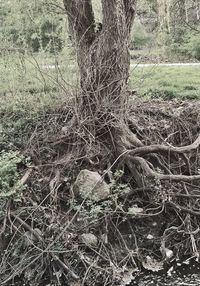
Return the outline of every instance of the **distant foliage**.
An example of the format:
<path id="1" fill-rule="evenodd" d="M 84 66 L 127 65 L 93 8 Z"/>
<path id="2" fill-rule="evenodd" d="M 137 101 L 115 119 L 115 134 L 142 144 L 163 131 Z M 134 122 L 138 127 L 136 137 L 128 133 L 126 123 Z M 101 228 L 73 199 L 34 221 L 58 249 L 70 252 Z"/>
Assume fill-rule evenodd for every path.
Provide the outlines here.
<path id="1" fill-rule="evenodd" d="M 55 51 L 60 51 L 63 46 L 63 28 L 64 24 L 62 15 L 55 12 L 53 6 L 47 4 L 46 0 L 29 1 L 25 0 L 16 1 L 18 0 L 13 0 L 11 1 L 5 1 L 1 3 L 0 12 L 0 16 L 2 24 L 0 30 L 0 39 L 3 47 L 10 49 L 15 48 L 22 49 L 27 49 L 36 52 L 43 51 L 47 51 L 51 53 Z"/>
<path id="2" fill-rule="evenodd" d="M 157 0 L 139 0 L 137 7 L 137 13 L 135 23 L 131 37 L 131 44 L 130 48 L 136 50 L 155 49 L 158 47 L 163 48 L 163 52 L 166 53 L 168 58 L 174 58 L 173 55 L 179 55 L 192 58 L 200 59 L 200 34 L 198 25 L 200 24 L 200 4 L 195 0 L 186 0 L 184 6 L 182 1 L 168 0 L 159 1 Z M 26 50 L 34 52 L 48 52 L 52 53 L 61 51 L 64 46 L 64 42 L 67 37 L 67 29 L 65 23 L 66 16 L 62 9 L 63 5 L 62 0 L 56 0 L 52 1 L 48 0 L 29 1 L 25 0 L 14 0 L 10 1 L 0 1 L 0 37 L 1 45 L 0 52 L 5 49 L 11 50 Z M 95 18 L 97 23 L 102 22 L 101 7 L 101 0 L 92 0 L 94 6 Z"/>
<path id="3" fill-rule="evenodd" d="M 134 50 L 141 49 L 142 49 L 149 45 L 152 39 L 152 34 L 148 33 L 145 28 L 140 22 L 136 20 L 133 29 L 131 36 L 131 49 L 136 49 Z"/>
<path id="4" fill-rule="evenodd" d="M 188 38 L 186 42 L 183 46 L 182 51 L 186 54 L 195 58 L 198 60 L 200 60 L 200 33 L 199 35 L 197 34 L 198 35 L 193 35 L 189 37 Z"/>
<path id="5" fill-rule="evenodd" d="M 156 0 L 142 0 L 138 2 L 137 18 L 142 26 L 135 24 L 134 44 L 137 49 L 152 48 L 156 49 L 158 47 L 162 48 L 164 54 L 166 54 L 169 59 L 181 56 L 187 58 L 193 58 L 200 59 L 200 9 L 200 5 L 199 1 L 193 0 L 182 1 L 168 0 L 164 0 L 160 1 Z M 148 38 L 148 34 L 152 36 Z"/>
<path id="6" fill-rule="evenodd" d="M 175 54 L 179 54 L 187 58 L 194 58 L 198 60 L 200 60 L 200 27 L 199 29 L 199 33 L 198 30 L 194 31 L 195 30 L 188 30 L 184 32 L 182 31 L 183 33 L 181 38 L 177 39 L 173 39 L 173 40 L 168 48 L 169 51 Z"/>

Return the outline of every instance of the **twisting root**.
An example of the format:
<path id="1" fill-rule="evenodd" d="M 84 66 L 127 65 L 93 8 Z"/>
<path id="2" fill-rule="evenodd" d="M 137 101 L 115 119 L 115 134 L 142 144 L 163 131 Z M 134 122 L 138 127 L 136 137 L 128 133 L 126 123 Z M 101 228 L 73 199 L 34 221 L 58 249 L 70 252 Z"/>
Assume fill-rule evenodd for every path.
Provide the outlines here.
<path id="1" fill-rule="evenodd" d="M 147 176 L 152 177 L 156 179 L 163 180 L 167 180 L 177 182 L 181 181 L 184 182 L 189 182 L 196 181 L 200 180 L 200 175 L 187 176 L 185 175 L 180 175 L 162 174 L 158 173 L 152 170 L 149 166 L 147 162 L 144 158 L 138 157 L 132 157 L 132 160 L 135 164 L 140 166 Z"/>

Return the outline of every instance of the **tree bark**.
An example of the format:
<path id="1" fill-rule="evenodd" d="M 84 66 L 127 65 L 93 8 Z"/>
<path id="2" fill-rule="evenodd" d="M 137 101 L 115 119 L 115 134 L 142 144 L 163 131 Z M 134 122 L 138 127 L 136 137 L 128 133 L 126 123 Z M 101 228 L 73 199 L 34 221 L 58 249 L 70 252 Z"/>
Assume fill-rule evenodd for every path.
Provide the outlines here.
<path id="1" fill-rule="evenodd" d="M 170 25 L 171 17 L 170 13 L 171 5 L 171 1 L 169 0 L 157 0 L 158 18 L 158 40 L 161 45 L 167 41 L 167 35 L 170 34 Z"/>
<path id="2" fill-rule="evenodd" d="M 65 8 L 67 12 L 70 32 L 73 36 L 75 46 L 77 55 L 77 59 L 80 72 L 80 82 L 82 94 L 82 106 L 88 110 L 94 115 L 99 109 L 106 108 L 119 112 L 123 109 L 126 99 L 126 93 L 129 74 L 130 61 L 129 48 L 129 42 L 130 34 L 135 12 L 135 4 L 136 0 L 102 0 L 102 10 L 103 18 L 100 32 L 95 30 L 95 25 L 94 14 L 91 0 L 64 0 Z"/>
<path id="3" fill-rule="evenodd" d="M 195 1 L 196 7 L 196 16 L 198 21 L 200 18 L 200 11 L 199 13 L 200 7 L 200 2 L 199 4 L 198 0 Z"/>

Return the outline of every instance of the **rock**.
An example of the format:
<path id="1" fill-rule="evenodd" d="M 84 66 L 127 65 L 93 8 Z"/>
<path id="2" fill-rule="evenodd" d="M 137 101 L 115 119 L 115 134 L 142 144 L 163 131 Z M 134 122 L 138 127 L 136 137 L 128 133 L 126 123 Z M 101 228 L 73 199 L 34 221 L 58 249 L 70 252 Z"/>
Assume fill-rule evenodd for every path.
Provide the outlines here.
<path id="1" fill-rule="evenodd" d="M 149 234 L 148 233 L 147 238 L 148 240 L 152 240 L 154 238 L 153 235 Z"/>
<path id="2" fill-rule="evenodd" d="M 138 215 L 144 212 L 144 209 L 139 207 L 136 205 L 135 205 L 130 208 L 128 208 L 128 214 L 133 215 Z"/>
<path id="3" fill-rule="evenodd" d="M 89 199 L 96 202 L 107 199 L 110 193 L 110 188 L 108 184 L 103 180 L 99 173 L 91 171 L 84 169 L 85 170 L 81 170 L 74 184 L 73 189 L 75 195 L 80 197 L 83 199 Z"/>
<path id="4" fill-rule="evenodd" d="M 160 248 L 161 254 L 162 252 L 163 258 L 166 258 L 164 259 L 168 260 L 172 258 L 174 254 L 172 250 L 165 247 L 166 246 L 162 243 Z"/>
<path id="5" fill-rule="evenodd" d="M 149 270 L 153 272 L 157 272 L 163 269 L 164 265 L 163 266 L 163 261 L 158 261 L 152 257 L 148 256 L 146 257 L 146 261 L 142 261 L 142 263 L 143 267 L 147 270 Z"/>
<path id="6" fill-rule="evenodd" d="M 88 246 L 97 246 L 98 242 L 98 240 L 96 236 L 91 233 L 86 233 L 81 235 L 81 239 L 84 244 Z"/>

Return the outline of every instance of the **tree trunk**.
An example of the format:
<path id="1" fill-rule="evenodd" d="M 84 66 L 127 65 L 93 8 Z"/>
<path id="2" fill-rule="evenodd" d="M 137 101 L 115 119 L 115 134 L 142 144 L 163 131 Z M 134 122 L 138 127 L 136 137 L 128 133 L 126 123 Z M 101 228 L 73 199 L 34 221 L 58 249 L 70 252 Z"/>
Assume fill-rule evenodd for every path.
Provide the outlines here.
<path id="1" fill-rule="evenodd" d="M 129 42 L 130 34 L 135 12 L 135 4 L 136 0 L 102 0 L 102 9 L 103 19 L 97 30 L 95 23 L 91 0 L 64 0 L 65 8 L 67 12 L 69 24 L 69 29 L 74 41 L 74 45 L 76 49 L 77 59 L 80 72 L 80 83 L 82 96 L 80 97 L 82 102 L 81 106 L 93 115 L 103 109 L 109 109 L 110 111 L 121 112 L 125 106 L 127 85 L 129 74 L 130 59 L 129 50 Z"/>
<path id="2" fill-rule="evenodd" d="M 196 16 L 198 21 L 200 18 L 200 11 L 199 13 L 200 6 L 200 2 L 199 4 L 198 0 L 195 1 L 196 7 Z"/>
<path id="3" fill-rule="evenodd" d="M 171 1 L 169 0 L 157 0 L 158 19 L 158 41 L 160 45 L 162 45 L 166 43 L 167 39 L 167 35 L 170 34 L 170 25 L 171 17 L 170 13 L 171 5 Z"/>
<path id="4" fill-rule="evenodd" d="M 189 23 L 188 10 L 187 0 L 184 1 L 185 11 L 185 15 L 186 23 Z"/>

